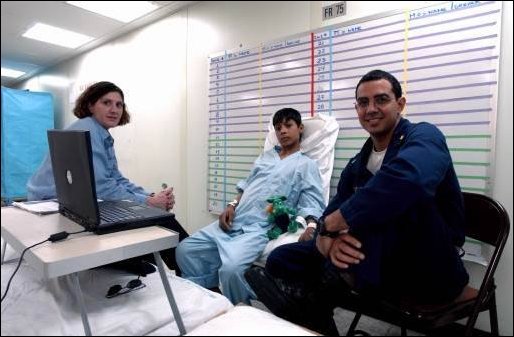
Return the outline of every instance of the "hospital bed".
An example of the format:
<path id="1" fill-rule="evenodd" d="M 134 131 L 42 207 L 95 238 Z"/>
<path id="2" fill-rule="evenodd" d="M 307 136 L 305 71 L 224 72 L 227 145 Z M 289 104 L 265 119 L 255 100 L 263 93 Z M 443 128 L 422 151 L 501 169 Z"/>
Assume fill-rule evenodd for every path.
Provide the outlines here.
<path id="1" fill-rule="evenodd" d="M 179 335 L 179 331 L 171 313 L 170 306 L 164 293 L 162 282 L 157 272 L 141 278 L 146 287 L 112 298 L 106 298 L 107 291 L 112 285 L 119 284 L 123 286 L 136 277 L 125 272 L 106 268 L 98 268 L 80 272 L 79 277 L 91 325 L 92 335 Z M 79 305 L 73 293 L 73 281 L 70 275 L 51 279 L 46 279 L 24 261 L 12 282 L 8 293 L 1 306 L 1 335 L 84 335 Z M 184 279 L 175 276 L 172 271 L 166 271 L 187 332 L 234 307 L 224 296 L 210 291 Z M 17 259 L 12 259 L 12 255 L 7 251 L 6 260 L 1 267 L 1 287 L 3 295 L 8 280 L 16 267 Z"/>

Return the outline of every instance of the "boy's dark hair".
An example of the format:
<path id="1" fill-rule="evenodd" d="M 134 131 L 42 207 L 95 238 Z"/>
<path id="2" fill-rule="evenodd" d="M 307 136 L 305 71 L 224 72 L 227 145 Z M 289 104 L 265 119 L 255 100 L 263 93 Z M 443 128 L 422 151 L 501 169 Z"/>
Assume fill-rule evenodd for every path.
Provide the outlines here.
<path id="1" fill-rule="evenodd" d="M 388 81 L 392 85 L 392 90 L 395 96 L 395 99 L 399 99 L 402 95 L 402 89 L 400 84 L 398 80 L 391 74 L 385 71 L 381 70 L 372 70 L 363 76 L 358 83 L 355 90 L 355 98 L 357 98 L 357 91 L 359 87 L 362 83 L 384 79 Z"/>
<path id="2" fill-rule="evenodd" d="M 291 108 L 284 108 L 279 110 L 274 114 L 273 119 L 273 126 L 275 126 L 280 123 L 282 122 L 286 122 L 289 120 L 293 120 L 299 127 L 302 123 L 301 116 L 299 112 L 295 109 Z"/>

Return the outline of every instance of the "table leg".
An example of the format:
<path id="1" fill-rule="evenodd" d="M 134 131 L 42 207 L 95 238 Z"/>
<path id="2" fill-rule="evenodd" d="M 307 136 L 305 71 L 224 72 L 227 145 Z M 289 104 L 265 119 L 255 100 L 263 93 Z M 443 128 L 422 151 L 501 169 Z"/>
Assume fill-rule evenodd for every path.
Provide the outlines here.
<path id="1" fill-rule="evenodd" d="M 81 316 L 84 328 L 85 334 L 87 336 L 91 336 L 91 330 L 88 319 L 87 312 L 84 299 L 83 296 L 79 282 L 79 277 L 77 272 L 72 274 L 73 281 L 75 289 L 76 296 L 80 306 L 81 312 Z"/>
<path id="2" fill-rule="evenodd" d="M 164 268 L 164 264 L 162 260 L 159 252 L 154 252 L 153 254 L 156 261 L 163 285 L 174 316 L 176 322 L 180 333 L 180 335 L 185 335 L 186 331 L 178 308 L 173 295 L 167 276 Z"/>

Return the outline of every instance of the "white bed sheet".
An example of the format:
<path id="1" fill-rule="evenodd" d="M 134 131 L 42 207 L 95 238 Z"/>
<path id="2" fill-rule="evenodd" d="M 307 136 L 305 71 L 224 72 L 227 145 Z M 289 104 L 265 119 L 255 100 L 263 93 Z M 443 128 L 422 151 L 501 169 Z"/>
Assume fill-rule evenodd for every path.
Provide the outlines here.
<path id="1" fill-rule="evenodd" d="M 106 269 L 94 269 L 79 273 L 80 284 L 83 292 L 93 335 L 146 335 L 158 330 L 165 331 L 169 335 L 179 335 L 158 271 L 141 279 L 147 287 L 109 299 L 104 296 L 111 285 L 118 284 L 123 286 L 136 277 L 125 272 Z M 84 335 L 79 306 L 73 291 L 72 277 L 68 276 L 45 280 L 32 268 L 24 262 L 12 282 L 7 296 L 1 306 L 1 335 Z M 175 276 L 168 270 L 168 277 L 175 298 L 187 331 L 231 309 L 233 305 L 223 296 L 198 286 L 190 281 Z M 3 295 L 9 278 L 16 267 L 16 263 L 7 263 L 1 266 L 1 287 Z"/>

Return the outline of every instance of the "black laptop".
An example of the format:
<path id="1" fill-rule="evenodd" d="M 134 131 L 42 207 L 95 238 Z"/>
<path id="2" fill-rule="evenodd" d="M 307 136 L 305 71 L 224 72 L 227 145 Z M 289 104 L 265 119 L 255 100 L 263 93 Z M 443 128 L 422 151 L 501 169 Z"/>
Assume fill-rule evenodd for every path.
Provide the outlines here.
<path id="1" fill-rule="evenodd" d="M 102 234 L 155 225 L 168 225 L 174 217 L 174 214 L 166 212 L 160 209 L 130 201 L 123 200 L 98 202 L 96 192 L 90 135 L 89 131 L 75 130 L 48 130 L 49 145 L 60 213 L 83 226 L 88 230 L 98 234 Z"/>

